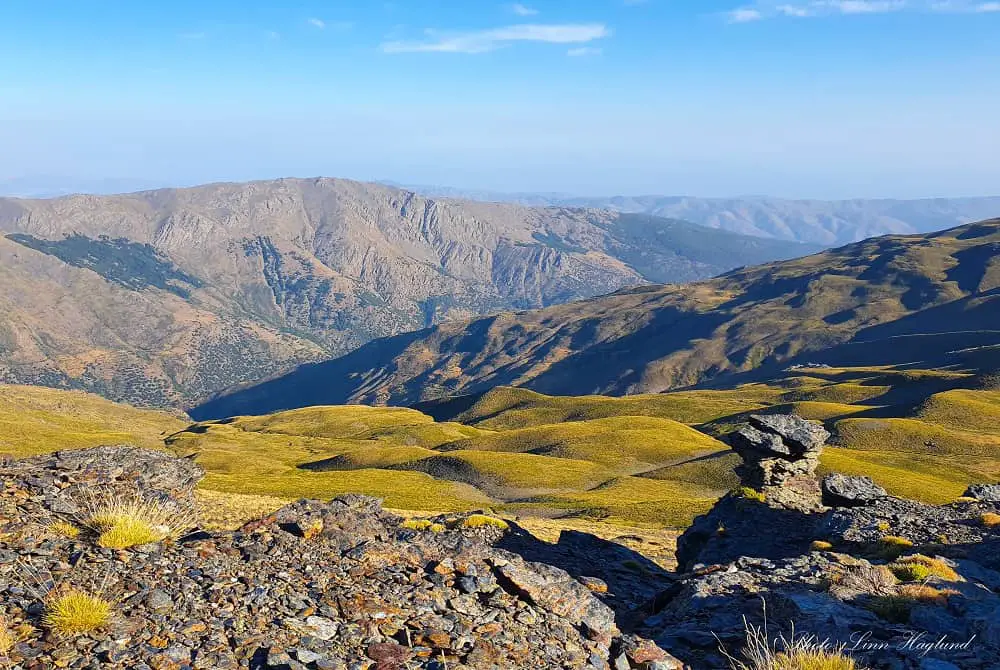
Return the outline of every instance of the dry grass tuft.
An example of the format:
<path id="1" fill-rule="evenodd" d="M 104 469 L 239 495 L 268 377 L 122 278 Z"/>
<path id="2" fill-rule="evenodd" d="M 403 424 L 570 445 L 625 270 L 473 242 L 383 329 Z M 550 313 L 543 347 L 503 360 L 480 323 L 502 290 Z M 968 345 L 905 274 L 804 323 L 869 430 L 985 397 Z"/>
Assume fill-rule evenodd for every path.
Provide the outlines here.
<path id="1" fill-rule="evenodd" d="M 44 624 L 57 633 L 65 635 L 71 635 L 91 632 L 104 627 L 110 622 L 112 611 L 112 603 L 99 595 L 92 595 L 76 588 L 56 589 L 45 600 Z"/>
<path id="2" fill-rule="evenodd" d="M 0 657 L 6 657 L 19 640 L 8 618 L 4 616 L 0 616 Z"/>
<path id="3" fill-rule="evenodd" d="M 421 531 L 429 529 L 432 524 L 431 521 L 423 519 L 407 519 L 399 525 L 403 528 L 411 530 Z"/>
<path id="4" fill-rule="evenodd" d="M 98 534 L 97 542 L 102 548 L 123 549 L 180 537 L 196 526 L 196 512 L 193 506 L 176 500 L 144 497 L 139 491 L 121 492 L 108 489 L 97 493 L 88 492 L 83 502 L 84 511 L 80 516 L 80 523 Z"/>
<path id="5" fill-rule="evenodd" d="M 816 540 L 811 543 L 810 548 L 813 551 L 827 551 L 831 550 L 834 545 L 829 542 L 820 540 Z"/>
<path id="6" fill-rule="evenodd" d="M 985 513 L 980 517 L 980 521 L 986 528 L 994 528 L 1000 526 L 1000 514 L 992 513 Z"/>
<path id="7" fill-rule="evenodd" d="M 844 646 L 832 647 L 812 635 L 796 636 L 793 628 L 790 637 L 786 638 L 783 633 L 773 640 L 768 635 L 766 618 L 763 626 L 757 627 L 751 624 L 744 618 L 747 641 L 741 653 L 742 658 L 738 659 L 731 655 L 723 648 L 722 652 L 729 662 L 732 670 L 866 670 L 857 665 L 854 659 L 844 653 Z"/>
<path id="8" fill-rule="evenodd" d="M 932 575 L 948 581 L 959 581 L 962 577 L 944 561 L 919 554 L 903 557 L 889 566 L 896 577 L 903 581 L 916 582 L 923 581 Z"/>
<path id="9" fill-rule="evenodd" d="M 490 526 L 505 530 L 509 530 L 509 524 L 502 519 L 480 514 L 472 514 L 464 519 L 461 525 L 465 528 L 477 528 Z"/>
<path id="10" fill-rule="evenodd" d="M 762 503 L 766 501 L 766 494 L 749 486 L 742 486 L 734 491 L 734 495 L 744 499 L 756 501 Z"/>
<path id="11" fill-rule="evenodd" d="M 867 607 L 879 617 L 894 623 L 904 624 L 909 623 L 910 613 L 913 607 L 917 605 L 945 605 L 949 596 L 956 595 L 957 591 L 950 589 L 939 589 L 926 585 L 908 584 L 899 587 L 897 594 L 880 596 L 868 603 Z"/>
<path id="12" fill-rule="evenodd" d="M 903 554 L 907 550 L 913 547 L 913 542 L 903 537 L 890 535 L 884 537 L 879 540 L 877 552 L 882 557 L 888 560 L 894 560 Z"/>
<path id="13" fill-rule="evenodd" d="M 888 596 L 897 594 L 898 580 L 890 569 L 885 566 L 861 563 L 831 577 L 831 593 L 843 599 L 852 599 L 860 595 Z"/>
<path id="14" fill-rule="evenodd" d="M 67 521 L 61 520 L 51 522 L 48 527 L 50 531 L 57 535 L 67 538 L 73 539 L 78 537 L 80 534 L 80 529 L 75 525 Z"/>

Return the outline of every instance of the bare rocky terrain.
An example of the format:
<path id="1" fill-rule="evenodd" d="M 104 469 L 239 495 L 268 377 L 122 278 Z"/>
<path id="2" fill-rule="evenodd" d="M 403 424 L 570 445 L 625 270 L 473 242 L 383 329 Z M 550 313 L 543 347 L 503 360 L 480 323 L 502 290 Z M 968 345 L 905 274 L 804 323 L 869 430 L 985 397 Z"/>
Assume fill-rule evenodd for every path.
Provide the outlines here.
<path id="1" fill-rule="evenodd" d="M 177 538 L 117 548 L 82 521 L 93 500 L 112 500 L 133 486 L 148 504 L 186 506 L 203 471 L 191 460 L 127 446 L 66 451 L 0 464 L 0 662 L 21 670 L 67 668 L 326 670 L 504 670 L 515 668 L 622 670 L 713 670 L 730 666 L 725 654 L 744 658 L 749 626 L 769 625 L 769 636 L 824 641 L 826 652 L 853 657 L 858 670 L 990 670 L 1000 664 L 1000 485 L 977 485 L 957 502 L 936 507 L 892 497 L 865 478 L 814 474 L 828 432 L 791 414 L 758 416 L 732 436 L 743 484 L 692 525 L 678 541 L 678 571 L 671 573 L 624 545 L 569 531 L 553 544 L 536 539 L 513 522 L 473 523 L 484 515 L 456 514 L 407 521 L 382 509 L 378 499 L 349 494 L 327 502 L 301 500 L 232 531 L 202 532 L 193 516 Z M 54 615 L 66 594 L 97 596 L 109 611 L 74 630 Z"/>
<path id="2" fill-rule="evenodd" d="M 260 380 L 298 363 L 342 354 L 376 338 L 498 310 L 541 307 L 605 293 L 633 284 L 698 280 L 739 265 L 800 255 L 812 249 L 803 245 L 735 235 L 678 221 L 584 209 L 533 209 L 520 206 L 432 200 L 389 187 L 331 179 L 287 180 L 242 184 L 223 184 L 113 196 L 73 196 L 51 200 L 0 200 L 0 381 L 84 388 L 113 399 L 154 406 L 191 404 L 229 386 Z"/>
<path id="3" fill-rule="evenodd" d="M 995 217 L 1000 213 L 1000 196 L 953 198 L 818 200 L 794 199 L 759 196 L 716 198 L 652 195 L 638 196 L 586 197 L 561 194 L 484 192 L 450 188 L 413 186 L 413 190 L 431 197 L 451 197 L 497 202 L 514 202 L 527 205 L 598 208 L 627 213 L 639 213 L 687 220 L 706 226 L 746 234 L 831 245 L 845 244 L 880 235 L 920 233 Z"/>

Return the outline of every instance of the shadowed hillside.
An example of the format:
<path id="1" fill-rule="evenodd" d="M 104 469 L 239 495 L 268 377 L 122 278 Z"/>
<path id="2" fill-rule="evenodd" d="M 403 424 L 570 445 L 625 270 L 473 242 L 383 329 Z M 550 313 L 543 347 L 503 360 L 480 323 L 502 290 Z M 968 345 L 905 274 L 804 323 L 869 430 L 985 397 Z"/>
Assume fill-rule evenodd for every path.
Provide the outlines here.
<path id="1" fill-rule="evenodd" d="M 797 256 L 816 247 L 739 235 L 674 220 L 590 210 L 431 200 L 394 188 L 335 179 L 286 180 L 159 190 L 120 196 L 73 196 L 51 200 L 0 200 L 0 381 L 89 390 L 113 399 L 154 406 L 190 405 L 235 385 L 257 382 L 303 363 L 341 355 L 378 338 L 500 310 L 536 308 L 606 293 L 630 285 L 703 279 L 743 264 Z"/>
<path id="2" fill-rule="evenodd" d="M 976 356 L 985 369 L 997 362 L 992 348 L 1000 343 L 1000 220 L 992 220 L 928 235 L 879 237 L 804 258 L 733 271 L 716 279 L 682 286 L 652 286 L 623 290 L 611 295 L 535 311 L 501 314 L 470 321 L 444 324 L 429 330 L 374 342 L 340 359 L 304 367 L 282 378 L 217 399 L 192 411 L 197 418 L 261 412 L 312 404 L 362 403 L 407 404 L 449 396 L 478 393 L 500 385 L 524 387 L 550 394 L 604 393 L 618 395 L 655 392 L 708 383 L 722 385 L 770 376 L 789 364 L 815 362 L 837 365 L 909 364 L 930 369 Z"/>

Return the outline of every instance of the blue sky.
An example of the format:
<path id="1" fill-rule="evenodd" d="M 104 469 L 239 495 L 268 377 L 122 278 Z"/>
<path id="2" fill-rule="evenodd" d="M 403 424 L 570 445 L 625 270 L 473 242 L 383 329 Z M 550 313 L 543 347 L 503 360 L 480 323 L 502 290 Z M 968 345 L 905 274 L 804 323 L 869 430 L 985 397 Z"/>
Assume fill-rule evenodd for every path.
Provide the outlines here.
<path id="1" fill-rule="evenodd" d="M 511 191 L 557 191 L 581 194 L 771 195 L 820 198 L 996 194 L 1000 187 L 1000 3 L 987 0 L 701 0 L 539 0 L 519 4 L 478 0 L 397 0 L 393 2 L 332 0 L 120 2 L 116 0 L 4 0 L 0 5 L 0 179 L 46 175 L 77 178 L 127 178 L 168 185 L 287 176 L 333 176 Z"/>

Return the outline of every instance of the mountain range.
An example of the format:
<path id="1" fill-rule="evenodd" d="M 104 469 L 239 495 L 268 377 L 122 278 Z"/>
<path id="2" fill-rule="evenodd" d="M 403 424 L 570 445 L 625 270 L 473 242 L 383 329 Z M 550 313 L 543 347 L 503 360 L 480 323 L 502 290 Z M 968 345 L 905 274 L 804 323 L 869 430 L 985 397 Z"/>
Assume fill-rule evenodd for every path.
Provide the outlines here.
<path id="1" fill-rule="evenodd" d="M 1000 196 L 987 197 L 902 199 L 798 200 L 758 196 L 715 198 L 653 195 L 639 196 L 585 197 L 554 193 L 507 193 L 465 190 L 430 186 L 408 186 L 413 190 L 429 197 L 458 198 L 498 202 L 512 202 L 531 206 L 600 208 L 627 213 L 639 213 L 686 220 L 705 226 L 750 235 L 800 241 L 828 246 L 845 244 L 880 235 L 921 233 L 991 218 L 1000 215 Z"/>
<path id="2" fill-rule="evenodd" d="M 502 313 L 466 321 L 454 321 L 423 330 L 373 342 L 341 358 L 301 368 L 285 376 L 217 399 L 191 411 L 196 419 L 260 413 L 300 406 L 351 403 L 408 405 L 437 398 L 480 393 L 498 386 L 517 386 L 556 395 L 649 393 L 712 383 L 731 385 L 799 364 L 862 365 L 914 364 L 921 368 L 941 368 L 960 363 L 986 372 L 1000 369 L 1000 218 L 930 234 L 879 237 L 798 259 L 738 269 L 714 279 L 682 285 L 629 288 L 604 296 L 532 311 Z"/>
<path id="3" fill-rule="evenodd" d="M 742 235 L 672 219 L 602 210 L 428 199 L 393 187 L 332 179 L 286 180 L 159 190 L 116 196 L 81 195 L 45 200 L 0 199 L 0 381 L 84 389 L 144 406 L 189 406 L 236 385 L 257 382 L 303 363 L 342 355 L 377 338 L 503 310 L 539 308 L 604 294 L 632 285 L 700 280 L 739 266 L 803 255 L 818 247 Z"/>

